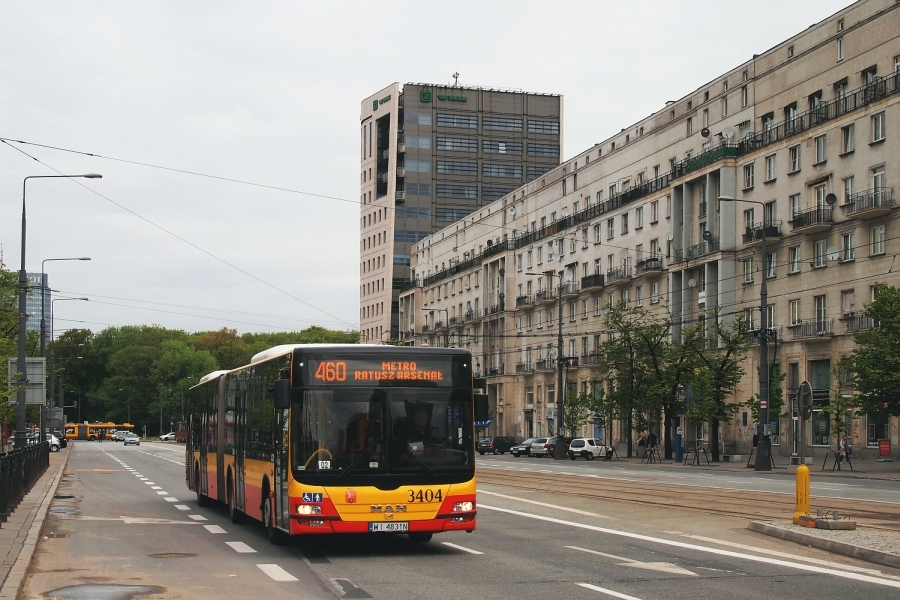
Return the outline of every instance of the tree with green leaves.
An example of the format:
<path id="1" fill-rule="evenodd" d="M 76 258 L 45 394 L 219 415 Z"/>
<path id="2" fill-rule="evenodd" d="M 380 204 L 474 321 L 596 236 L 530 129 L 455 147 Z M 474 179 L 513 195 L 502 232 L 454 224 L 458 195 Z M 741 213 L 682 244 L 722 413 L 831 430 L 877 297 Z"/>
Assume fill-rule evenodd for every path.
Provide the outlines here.
<path id="1" fill-rule="evenodd" d="M 570 435 L 575 436 L 582 427 L 587 424 L 591 416 L 591 407 L 593 400 L 592 393 L 588 392 L 578 392 L 575 386 L 576 382 L 571 382 L 567 379 L 566 384 L 567 393 L 564 405 L 564 425 L 566 430 Z"/>
<path id="2" fill-rule="evenodd" d="M 689 328 L 684 332 L 682 342 L 693 354 L 700 365 L 691 380 L 691 397 L 686 406 L 686 417 L 691 421 L 708 423 L 710 428 L 710 442 L 712 458 L 715 462 L 720 460 L 719 429 L 721 421 L 729 421 L 740 408 L 742 404 L 727 402 L 744 375 L 742 364 L 750 346 L 749 335 L 749 324 L 744 318 L 740 317 L 726 324 L 721 323 L 717 315 L 711 325 L 704 321 Z M 711 327 L 712 335 L 707 336 L 707 327 Z"/>
<path id="3" fill-rule="evenodd" d="M 851 402 L 858 414 L 869 414 L 878 413 L 893 416 L 900 416 L 900 289 L 889 285 L 879 286 L 874 300 L 864 308 L 864 315 L 872 320 L 873 327 L 855 332 L 854 339 L 857 345 L 850 353 L 842 357 L 838 364 L 839 368 L 853 373 L 854 392 Z"/>
<path id="4" fill-rule="evenodd" d="M 783 412 L 785 408 L 784 395 L 782 384 L 786 378 L 786 374 L 781 369 L 777 363 L 771 363 L 769 374 L 769 409 L 770 421 L 774 419 L 790 417 L 790 413 Z M 759 422 L 759 417 L 760 401 L 759 394 L 756 393 L 743 405 L 750 409 L 751 415 L 754 422 Z"/>

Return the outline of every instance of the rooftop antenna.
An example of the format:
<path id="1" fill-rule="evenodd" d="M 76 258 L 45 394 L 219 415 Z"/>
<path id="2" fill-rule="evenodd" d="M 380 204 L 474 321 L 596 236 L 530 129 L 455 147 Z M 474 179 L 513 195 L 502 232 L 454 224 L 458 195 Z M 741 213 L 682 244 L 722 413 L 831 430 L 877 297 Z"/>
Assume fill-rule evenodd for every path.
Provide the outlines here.
<path id="1" fill-rule="evenodd" d="M 453 87 L 458 87 L 458 80 L 459 74 L 460 73 L 456 72 L 451 76 L 454 78 L 454 82 Z"/>

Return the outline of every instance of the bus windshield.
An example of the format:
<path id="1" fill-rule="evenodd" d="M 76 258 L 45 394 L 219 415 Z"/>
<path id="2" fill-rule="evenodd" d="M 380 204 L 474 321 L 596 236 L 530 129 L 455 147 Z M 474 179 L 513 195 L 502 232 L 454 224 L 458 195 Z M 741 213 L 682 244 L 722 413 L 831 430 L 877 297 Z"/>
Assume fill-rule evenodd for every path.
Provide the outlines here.
<path id="1" fill-rule="evenodd" d="M 470 392 L 448 388 L 345 388 L 304 391 L 300 403 L 294 405 L 293 442 L 292 462 L 296 479 L 311 483 L 347 485 L 374 476 L 395 475 L 436 482 L 460 481 L 471 475 L 474 468 Z"/>

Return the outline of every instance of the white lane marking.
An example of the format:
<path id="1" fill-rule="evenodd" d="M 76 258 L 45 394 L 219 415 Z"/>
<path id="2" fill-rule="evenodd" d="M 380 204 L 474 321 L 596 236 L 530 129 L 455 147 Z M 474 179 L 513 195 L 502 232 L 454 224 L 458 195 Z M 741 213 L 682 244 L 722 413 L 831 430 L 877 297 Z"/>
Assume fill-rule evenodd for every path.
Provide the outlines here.
<path id="1" fill-rule="evenodd" d="M 190 507 L 186 505 L 182 505 L 178 504 L 180 505 L 175 505 L 175 508 L 179 510 L 185 511 L 190 510 Z"/>
<path id="2" fill-rule="evenodd" d="M 188 515 L 188 517 L 196 521 L 205 521 L 208 519 L 207 518 L 201 515 Z"/>
<path id="3" fill-rule="evenodd" d="M 272 579 L 281 582 L 290 582 L 297 581 L 299 580 L 276 564 L 257 564 L 256 566 Z"/>
<path id="4" fill-rule="evenodd" d="M 211 533 L 218 534 L 222 534 L 227 533 L 223 528 L 217 525 L 204 525 L 204 529 L 205 528 Z"/>
<path id="5" fill-rule="evenodd" d="M 165 497 L 164 500 L 168 502 L 176 502 L 180 501 L 176 498 L 172 497 Z"/>
<path id="6" fill-rule="evenodd" d="M 508 509 L 480 504 L 480 508 L 543 521 L 634 539 L 703 552 L 727 556 L 770 565 L 776 565 L 806 571 L 876 584 L 900 589 L 900 583 L 866 575 L 839 570 L 795 563 L 766 557 L 758 556 L 670 540 L 644 535 L 574 522 Z"/>
<path id="7" fill-rule="evenodd" d="M 484 494 L 521 502 L 554 509 L 555 510 L 560 510 L 577 514 L 605 519 L 618 520 L 618 519 L 608 516 L 572 508 L 564 507 L 542 502 L 525 499 L 493 492 L 489 492 L 484 490 L 479 490 L 478 494 Z"/>
<path id="8" fill-rule="evenodd" d="M 168 492 L 166 491 L 157 491 L 156 493 L 159 495 L 168 495 Z"/>
<path id="9" fill-rule="evenodd" d="M 150 452 L 146 452 L 142 450 L 135 450 L 138 452 L 157 458 L 183 466 L 186 462 L 184 460 L 178 461 L 165 458 Z"/>
<path id="10" fill-rule="evenodd" d="M 624 566 L 674 574 L 696 576 L 697 574 L 689 570 L 667 562 L 644 562 L 597 551 L 574 546 L 566 546 L 566 548 L 577 550 L 583 552 L 611 558 L 615 560 L 622 561 L 618 566 Z"/>
<path id="11" fill-rule="evenodd" d="M 442 542 L 442 544 L 471 554 L 479 555 L 483 555 L 484 553 L 479 551 L 462 546 L 447 542 Z"/>
<path id="12" fill-rule="evenodd" d="M 155 483 L 150 481 L 144 481 L 145 484 L 150 485 L 155 485 Z"/>
<path id="13" fill-rule="evenodd" d="M 256 551 L 248 545 L 243 542 L 236 541 L 234 542 L 226 542 L 226 544 L 239 553 L 256 553 Z"/>
<path id="14" fill-rule="evenodd" d="M 140 476 L 138 479 L 145 482 L 148 482 L 149 480 L 148 478 Z"/>
<path id="15" fill-rule="evenodd" d="M 162 488 L 161 486 L 157 486 L 153 485 L 155 486 L 151 486 L 151 489 L 157 490 L 161 490 Z"/>
<path id="16" fill-rule="evenodd" d="M 639 598 L 604 588 L 589 584 L 585 583 L 578 583 L 577 585 L 581 587 L 595 591 L 617 598 L 624 600 L 640 600 Z"/>
<path id="17" fill-rule="evenodd" d="M 796 555 L 779 551 L 756 547 L 744 544 L 680 532 L 666 532 L 692 539 L 755 552 L 763 554 L 807 562 L 832 568 L 836 568 L 863 573 L 871 575 L 884 577 L 889 579 L 900 580 L 900 577 L 886 574 L 876 569 L 853 566 L 821 559 Z"/>

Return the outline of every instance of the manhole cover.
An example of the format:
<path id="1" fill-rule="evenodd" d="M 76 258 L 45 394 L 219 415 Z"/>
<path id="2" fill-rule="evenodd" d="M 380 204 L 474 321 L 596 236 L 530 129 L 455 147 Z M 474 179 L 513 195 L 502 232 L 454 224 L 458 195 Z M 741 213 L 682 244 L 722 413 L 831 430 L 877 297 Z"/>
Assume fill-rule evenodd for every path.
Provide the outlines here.
<path id="1" fill-rule="evenodd" d="M 161 553 L 151 554 L 149 556 L 154 558 L 171 559 L 194 557 L 198 555 L 194 553 L 186 553 L 170 552 L 165 553 Z"/>

